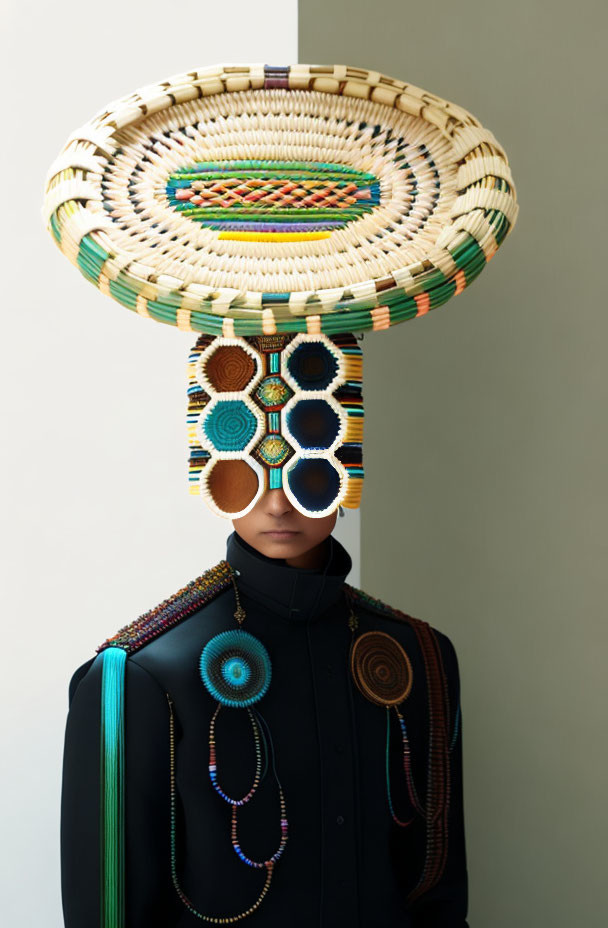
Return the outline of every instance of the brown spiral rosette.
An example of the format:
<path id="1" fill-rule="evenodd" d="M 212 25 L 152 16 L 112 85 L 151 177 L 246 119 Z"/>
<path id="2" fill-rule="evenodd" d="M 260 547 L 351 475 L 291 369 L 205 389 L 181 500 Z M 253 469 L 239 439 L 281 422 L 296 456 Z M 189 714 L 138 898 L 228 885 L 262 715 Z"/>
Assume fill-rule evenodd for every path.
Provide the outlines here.
<path id="1" fill-rule="evenodd" d="M 385 707 L 396 706 L 405 700 L 410 693 L 413 681 L 412 667 L 408 655 L 398 641 L 389 634 L 378 631 L 370 631 L 360 635 L 355 639 L 351 652 L 351 671 L 358 688 L 367 699 L 374 703 Z"/>

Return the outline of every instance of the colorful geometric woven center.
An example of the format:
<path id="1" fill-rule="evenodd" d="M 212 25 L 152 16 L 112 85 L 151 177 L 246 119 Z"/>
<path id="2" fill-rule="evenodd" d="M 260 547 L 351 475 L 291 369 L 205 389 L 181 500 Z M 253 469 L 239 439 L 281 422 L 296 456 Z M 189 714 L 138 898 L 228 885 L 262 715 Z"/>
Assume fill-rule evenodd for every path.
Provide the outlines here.
<path id="1" fill-rule="evenodd" d="M 257 388 L 255 394 L 260 403 L 265 410 L 278 410 L 294 395 L 293 391 L 279 375 L 269 375 L 263 379 Z"/>
<path id="2" fill-rule="evenodd" d="M 261 461 L 269 466 L 278 466 L 284 463 L 291 454 L 293 450 L 289 444 L 282 435 L 267 434 L 255 450 L 256 454 Z"/>
<path id="3" fill-rule="evenodd" d="M 237 160 L 216 162 L 200 162 L 179 168 L 169 176 L 165 191 L 171 205 L 180 213 L 210 228 L 219 230 L 281 234 L 293 233 L 299 238 L 303 235 L 344 227 L 347 223 L 372 210 L 379 203 L 380 191 L 378 178 L 374 174 L 360 171 L 347 164 L 319 162 L 268 160 Z"/>

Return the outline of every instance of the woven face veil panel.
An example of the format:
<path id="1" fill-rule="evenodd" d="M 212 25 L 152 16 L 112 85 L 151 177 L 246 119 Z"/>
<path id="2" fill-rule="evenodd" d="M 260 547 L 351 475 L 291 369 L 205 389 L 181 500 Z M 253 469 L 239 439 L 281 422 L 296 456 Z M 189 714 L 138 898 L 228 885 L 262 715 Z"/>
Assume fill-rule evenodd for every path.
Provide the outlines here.
<path id="1" fill-rule="evenodd" d="M 217 514 L 234 518 L 247 514 L 267 488 L 282 487 L 295 508 L 307 516 L 322 517 L 340 505 L 355 509 L 360 503 L 363 473 L 362 460 L 363 407 L 361 394 L 362 356 L 356 338 L 348 333 L 330 337 L 320 334 L 297 333 L 227 338 L 201 335 L 190 355 L 188 430 L 190 449 L 190 492 L 202 495 Z"/>
<path id="2" fill-rule="evenodd" d="M 363 474 L 361 364 L 353 377 L 343 374 L 355 364 L 357 341 L 339 342 L 348 334 L 385 329 L 428 312 L 463 291 L 481 272 L 512 229 L 518 214 L 515 188 L 504 147 L 466 110 L 418 87 L 373 71 L 342 65 L 259 65 L 217 65 L 174 76 L 114 101 L 73 132 L 47 174 L 43 218 L 58 248 L 103 293 L 140 315 L 200 335 L 190 356 L 188 416 L 190 486 L 221 516 L 249 511 L 265 487 L 282 487 L 298 510 L 315 517 L 342 505 L 359 506 Z M 335 380 L 319 388 L 297 378 L 295 358 L 310 365 L 336 364 Z M 242 378 L 233 385 L 227 372 L 241 370 Z"/>

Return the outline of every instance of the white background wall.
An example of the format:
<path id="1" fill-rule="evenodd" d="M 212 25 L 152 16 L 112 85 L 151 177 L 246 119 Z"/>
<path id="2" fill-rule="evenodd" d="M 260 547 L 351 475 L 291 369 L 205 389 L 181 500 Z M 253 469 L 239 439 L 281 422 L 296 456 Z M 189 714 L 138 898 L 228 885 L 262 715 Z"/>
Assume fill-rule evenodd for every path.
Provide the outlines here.
<path id="1" fill-rule="evenodd" d="M 105 103 L 171 74 L 219 62 L 284 64 L 297 61 L 297 0 L 260 0 L 256 5 L 236 0 L 225 6 L 183 0 L 173 13 L 162 3 L 108 2 L 101 7 L 63 0 L 54 4 L 18 5 L 15 0 L 3 0 L 1 13 L 5 47 L 3 58 L 2 254 L 2 531 L 3 662 L 0 880 L 2 922 L 11 926 L 62 927 L 59 855 L 61 767 L 69 678 L 104 639 L 221 559 L 232 524 L 211 514 L 201 499 L 187 494 L 186 360 L 196 336 L 138 317 L 95 289 L 60 252 L 40 219 L 45 174 L 72 130 L 92 117 Z M 359 584 L 359 515 L 349 510 L 336 530 L 356 561 L 349 581 Z"/>

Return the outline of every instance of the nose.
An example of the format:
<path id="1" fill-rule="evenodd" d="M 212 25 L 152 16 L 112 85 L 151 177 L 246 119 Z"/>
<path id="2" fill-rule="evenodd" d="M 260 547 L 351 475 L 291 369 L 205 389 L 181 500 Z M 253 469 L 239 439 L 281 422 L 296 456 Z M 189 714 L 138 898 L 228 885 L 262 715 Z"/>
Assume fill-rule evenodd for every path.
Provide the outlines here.
<path id="1" fill-rule="evenodd" d="M 276 516 L 281 516 L 292 511 L 294 507 L 292 505 L 281 487 L 268 490 L 265 496 L 265 508 L 267 513 Z"/>

